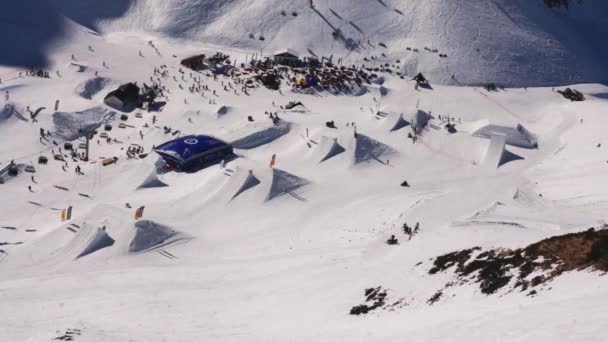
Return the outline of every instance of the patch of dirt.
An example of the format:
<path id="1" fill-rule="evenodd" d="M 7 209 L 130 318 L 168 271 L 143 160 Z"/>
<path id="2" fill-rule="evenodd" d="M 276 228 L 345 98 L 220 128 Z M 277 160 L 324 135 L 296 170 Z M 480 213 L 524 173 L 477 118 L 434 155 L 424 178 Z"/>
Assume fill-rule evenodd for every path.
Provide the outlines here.
<path id="1" fill-rule="evenodd" d="M 380 308 L 384 308 L 392 312 L 396 308 L 400 308 L 408 305 L 408 303 L 402 298 L 395 301 L 391 303 L 388 303 L 388 295 L 387 290 L 379 286 L 378 287 L 365 289 L 365 303 L 360 305 L 354 306 L 351 308 L 350 313 L 352 315 L 357 315 L 366 314 L 372 311 Z"/>
<path id="2" fill-rule="evenodd" d="M 454 272 L 460 282 L 465 283 L 469 282 L 478 284 L 482 293 L 490 295 L 507 286 L 514 277 L 516 279 L 510 289 L 519 289 L 523 291 L 542 285 L 568 271 L 588 269 L 604 272 L 608 272 L 608 226 L 604 226 L 597 230 L 592 227 L 586 231 L 547 238 L 524 248 L 514 250 L 506 249 L 495 249 L 482 252 L 473 257 L 474 251 L 481 251 L 481 247 L 476 247 L 443 255 L 434 259 L 433 267 L 427 272 L 432 275 L 455 267 Z M 427 301 L 431 304 L 438 300 L 441 295 L 441 290 Z M 533 296 L 537 294 L 537 290 L 531 290 L 529 295 Z"/>
<path id="3" fill-rule="evenodd" d="M 441 297 L 443 294 L 441 290 L 439 291 L 437 291 L 427 302 L 427 304 L 431 305 L 438 301 Z"/>
<path id="4" fill-rule="evenodd" d="M 52 340 L 69 341 L 73 341 L 75 340 L 75 336 L 77 336 L 81 335 L 81 330 L 77 329 L 72 329 L 68 328 L 65 332 L 61 333 L 59 330 L 57 333 L 62 334 Z"/>

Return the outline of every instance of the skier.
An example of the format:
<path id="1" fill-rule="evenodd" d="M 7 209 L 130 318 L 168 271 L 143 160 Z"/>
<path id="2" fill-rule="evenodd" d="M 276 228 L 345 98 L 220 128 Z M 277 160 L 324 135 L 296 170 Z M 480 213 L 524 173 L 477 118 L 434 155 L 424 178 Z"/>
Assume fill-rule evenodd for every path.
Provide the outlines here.
<path id="1" fill-rule="evenodd" d="M 418 233 L 419 229 L 419 222 L 417 222 L 414 229 L 414 234 Z"/>
<path id="2" fill-rule="evenodd" d="M 391 235 L 391 237 L 385 242 L 389 245 L 394 245 L 398 244 L 398 240 L 395 237 L 395 235 Z"/>
<path id="3" fill-rule="evenodd" d="M 407 223 L 404 223 L 403 226 L 403 230 L 405 234 L 409 234 L 411 228 L 409 227 Z"/>

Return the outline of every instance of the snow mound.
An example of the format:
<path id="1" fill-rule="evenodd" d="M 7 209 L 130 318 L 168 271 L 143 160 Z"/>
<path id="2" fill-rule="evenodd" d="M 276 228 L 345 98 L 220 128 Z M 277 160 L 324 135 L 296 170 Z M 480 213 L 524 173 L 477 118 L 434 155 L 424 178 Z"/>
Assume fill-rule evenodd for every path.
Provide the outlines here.
<path id="1" fill-rule="evenodd" d="M 269 143 L 290 132 L 291 128 L 291 123 L 282 121 L 277 124 L 239 139 L 232 142 L 232 147 L 239 149 L 252 149 Z"/>
<path id="2" fill-rule="evenodd" d="M 505 144 L 527 149 L 533 149 L 538 147 L 537 137 L 522 126 L 518 124 L 516 127 L 512 127 L 493 125 L 488 125 L 481 128 L 474 132 L 473 136 L 481 138 L 490 139 L 495 135 L 505 135 L 506 139 Z"/>
<path id="3" fill-rule="evenodd" d="M 6 120 L 10 119 L 14 112 L 14 105 L 9 103 L 8 103 L 4 105 L 0 111 L 0 122 L 6 121 Z"/>
<path id="4" fill-rule="evenodd" d="M 505 149 L 507 138 L 507 136 L 502 134 L 494 134 L 490 139 L 490 144 L 486 153 L 484 161 L 484 165 L 488 167 L 496 168 L 501 166 L 509 162 L 523 159 L 522 157 L 515 154 Z"/>
<path id="5" fill-rule="evenodd" d="M 8 121 L 11 117 L 14 117 L 22 121 L 26 122 L 30 121 L 26 118 L 16 109 L 15 104 L 11 103 L 6 103 L 0 111 L 0 123 Z"/>
<path id="6" fill-rule="evenodd" d="M 424 128 L 432 118 L 432 116 L 428 113 L 422 110 L 416 110 L 413 114 L 411 118 L 411 123 L 417 128 Z"/>
<path id="7" fill-rule="evenodd" d="M 5 166 L 5 165 L 0 166 L 0 184 L 2 184 L 8 182 L 8 181 L 17 177 L 25 172 L 25 167 L 28 165 L 22 164 L 15 164 L 15 166 L 18 171 L 19 172 L 15 175 L 11 175 L 8 171 L 9 171 L 10 164 Z"/>
<path id="8" fill-rule="evenodd" d="M 91 131 L 96 129 L 103 124 L 113 120 L 116 116 L 116 112 L 108 110 L 102 107 L 95 107 L 79 112 L 55 112 L 52 117 L 57 135 L 64 140 L 71 141 L 83 136 L 83 131 Z"/>
<path id="9" fill-rule="evenodd" d="M 109 79 L 101 77 L 95 77 L 85 81 L 79 85 L 76 89 L 77 94 L 82 97 L 90 100 L 95 95 L 105 88 L 108 83 L 109 83 Z"/>
<path id="10" fill-rule="evenodd" d="M 223 105 L 216 110 L 216 115 L 217 113 L 219 118 L 220 117 L 226 114 L 228 114 L 231 109 L 231 107 Z"/>
<path id="11" fill-rule="evenodd" d="M 266 198 L 266 201 L 272 200 L 272 199 L 285 194 L 290 193 L 306 185 L 311 184 L 308 180 L 299 177 L 282 170 L 274 168 L 273 173 L 272 184 L 269 193 Z"/>
<path id="12" fill-rule="evenodd" d="M 393 132 L 405 127 L 406 127 L 411 124 L 410 123 L 404 119 L 402 114 L 401 113 L 393 126 L 390 130 L 390 132 Z"/>
<path id="13" fill-rule="evenodd" d="M 112 246 L 115 242 L 115 240 L 111 238 L 105 230 L 98 228 L 96 232 L 91 239 L 88 244 L 76 258 L 77 259 L 95 252 L 101 249 Z"/>
<path id="14" fill-rule="evenodd" d="M 340 145 L 337 140 L 338 139 L 333 139 L 333 141 L 330 147 L 325 155 L 319 162 L 323 162 L 336 156 L 344 152 L 345 152 L 345 148 Z"/>
<path id="15" fill-rule="evenodd" d="M 362 134 L 357 134 L 355 150 L 355 164 L 358 164 L 362 162 L 368 161 L 372 159 L 380 161 L 379 160 L 380 157 L 396 153 L 394 149 L 389 146 L 382 143 Z"/>
<path id="16" fill-rule="evenodd" d="M 388 95 L 389 93 L 389 89 L 383 86 L 380 86 L 378 90 L 379 90 L 379 95 L 383 97 Z"/>
<path id="17" fill-rule="evenodd" d="M 254 175 L 252 171 L 249 171 L 247 176 L 242 184 L 232 197 L 233 200 L 235 198 L 244 192 L 256 186 L 261 183 L 259 179 Z"/>
<path id="18" fill-rule="evenodd" d="M 136 253 L 151 250 L 169 245 L 177 241 L 190 238 L 177 231 L 167 226 L 148 220 L 142 220 L 135 223 L 136 232 L 134 237 L 129 246 L 129 253 Z"/>
<path id="19" fill-rule="evenodd" d="M 168 185 L 159 179 L 158 175 L 156 170 L 153 170 L 148 176 L 142 183 L 142 184 L 137 187 L 137 190 L 143 189 L 156 188 L 163 187 L 167 187 Z"/>

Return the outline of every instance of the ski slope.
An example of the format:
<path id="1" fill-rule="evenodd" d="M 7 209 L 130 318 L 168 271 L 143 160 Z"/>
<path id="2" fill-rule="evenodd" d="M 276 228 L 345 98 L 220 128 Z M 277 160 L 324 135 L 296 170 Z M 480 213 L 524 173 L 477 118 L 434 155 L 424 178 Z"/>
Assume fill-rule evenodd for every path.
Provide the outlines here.
<path id="1" fill-rule="evenodd" d="M 191 0 L 151 1 L 147 0 L 113 1 L 28 0 L 6 5 L 3 13 L 11 13 L 11 18 L 0 22 L 0 43 L 11 48 L 2 52 L 2 59 L 13 65 L 52 64 L 50 57 L 57 43 L 72 38 L 78 32 L 85 36 L 118 32 L 132 32 L 171 39 L 219 46 L 225 49 L 237 49 L 268 56 L 278 49 L 291 48 L 303 56 L 323 56 L 347 64 L 368 65 L 397 64 L 407 76 L 422 71 L 433 83 L 478 85 L 492 82 L 501 85 L 513 87 L 561 85 L 588 82 L 604 82 L 608 80 L 608 71 L 604 62 L 608 57 L 608 48 L 600 43 L 608 32 L 608 4 L 601 0 L 571 1 L 570 9 L 547 8 L 541 0 L 446 1 L 438 0 L 418 0 L 403 2 L 392 0 L 352 1 L 318 1 L 300 0 L 287 3 L 277 0 L 239 1 Z M 10 34 L 13 29 L 28 33 L 33 40 L 27 44 Z M 27 8 L 35 8 L 34 16 Z M 446 54 L 448 58 L 441 58 L 438 54 Z"/>
<path id="2" fill-rule="evenodd" d="M 386 74 L 383 85 L 371 84 L 361 96 L 295 93 L 284 83 L 280 93 L 259 87 L 247 94 L 223 90 L 230 78 L 193 74 L 211 89 L 203 95 L 187 91 L 193 78 L 179 72 L 179 58 L 221 50 L 240 61 L 261 48 L 247 33 L 265 34 L 264 53 L 294 41 L 298 48 L 357 62 L 379 50 L 348 51 L 334 39 L 307 2 L 250 1 L 108 2 L 103 11 L 90 10 L 98 1 L 52 1 L 37 14 L 61 18 L 64 34 L 48 33 L 47 45 L 14 46 L 18 52 L 49 65 L 50 79 L 17 76 L 25 70 L 0 54 L 0 170 L 11 162 L 35 166 L 35 174 L 23 172 L 0 185 L 0 228 L 0 261 L 0 341 L 47 341 L 76 330 L 74 341 L 371 341 L 464 341 L 468 340 L 567 341 L 601 341 L 608 302 L 608 282 L 601 272 L 576 271 L 557 278 L 534 295 L 506 290 L 488 297 L 473 286 L 453 286 L 447 295 L 431 305 L 427 301 L 452 278 L 449 274 L 429 275 L 426 269 L 431 258 L 468 247 L 518 248 L 551 236 L 605 225 L 608 194 L 605 133 L 608 85 L 573 83 L 597 81 L 592 62 L 580 62 L 581 67 L 560 69 L 561 62 L 570 60 L 572 46 L 565 43 L 545 52 L 552 63 L 526 59 L 516 67 L 503 61 L 487 65 L 472 57 L 460 44 L 439 34 L 447 21 L 449 32 L 468 32 L 471 17 L 509 23 L 497 9 L 502 6 L 517 23 L 527 15 L 537 19 L 505 38 L 535 47 L 541 32 L 556 23 L 581 21 L 590 5 L 602 10 L 604 4 L 591 1 L 573 5 L 569 14 L 515 1 L 469 2 L 410 1 L 395 13 L 396 2 L 315 2 L 315 7 L 348 36 L 358 37 L 350 20 L 366 33 L 356 40 L 385 41 L 391 59 L 402 58 L 404 70 L 426 70 L 434 89 L 415 90 L 411 81 Z M 186 134 L 210 134 L 234 143 L 238 157 L 222 169 L 216 165 L 192 174 L 156 172 L 157 155 L 128 159 L 125 150 L 134 143 L 146 151 L 176 137 L 163 131 L 165 125 Z M 161 112 L 129 112 L 126 129 L 102 102 L 106 93 L 125 81 L 147 82 L 160 65 L 167 65 L 167 103 Z M 406 58 L 399 46 L 430 43 L 462 60 L 453 66 L 471 77 L 466 83 L 496 81 L 530 87 L 487 92 L 482 88 L 435 84 L 449 83 L 447 71 L 422 57 Z M 91 162 L 67 160 L 67 165 L 50 157 L 60 147 L 39 139 L 39 129 L 48 130 L 60 144 L 76 129 L 105 121 L 112 123 L 111 143 L 96 136 L 91 142 Z M 537 138 L 538 148 L 523 148 L 473 134 L 490 125 L 505 127 L 523 126 Z M 364 289 L 379 286 L 386 289 L 388 306 L 360 316 L 348 315 L 351 308 L 365 301 Z M 551 88 L 531 85 L 569 84 L 587 95 L 584 102 L 569 102 Z M 488 45 L 497 23 L 478 38 L 483 49 L 509 60 L 502 44 Z M 409 137 L 411 121 L 430 120 L 416 144 Z M 409 240 L 400 227 L 418 222 L 421 230 Z M 291 111 L 279 108 L 291 101 L 301 101 L 307 110 Z M 522 158 L 498 166 L 506 150 Z M 72 205 L 72 220 L 61 222 L 60 211 Z M 274 126 L 264 111 L 277 112 L 283 121 Z M 133 216 L 139 206 L 146 206 L 142 220 L 136 221 Z M 119 162 L 103 167 L 101 159 L 117 156 Z M 455 134 L 445 129 L 447 115 L 456 126 Z M 395 247 L 384 243 L 393 233 L 400 241 Z M 32 123 L 26 107 L 33 111 L 44 107 Z M 49 157 L 48 165 L 36 164 L 40 155 Z M 75 175 L 74 167 L 81 166 L 84 175 Z M 15 108 L 28 122 L 13 116 Z M 273 154 L 276 158 L 275 168 L 268 167 Z M 488 150 L 493 167 L 486 167 Z M 275 13 L 285 7 L 288 17 Z M 336 130 L 324 125 L 334 120 Z M 230 109 L 218 116 L 221 106 Z"/>

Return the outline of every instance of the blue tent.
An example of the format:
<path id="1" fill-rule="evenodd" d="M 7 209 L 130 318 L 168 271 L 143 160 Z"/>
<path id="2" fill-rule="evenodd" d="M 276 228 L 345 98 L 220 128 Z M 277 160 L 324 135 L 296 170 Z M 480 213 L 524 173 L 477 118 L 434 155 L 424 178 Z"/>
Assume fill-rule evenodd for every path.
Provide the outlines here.
<path id="1" fill-rule="evenodd" d="M 233 152 L 231 145 L 223 141 L 213 137 L 204 135 L 190 135 L 166 142 L 155 148 L 155 152 L 159 154 L 168 164 L 180 171 L 192 172 L 217 163 L 232 156 Z"/>

